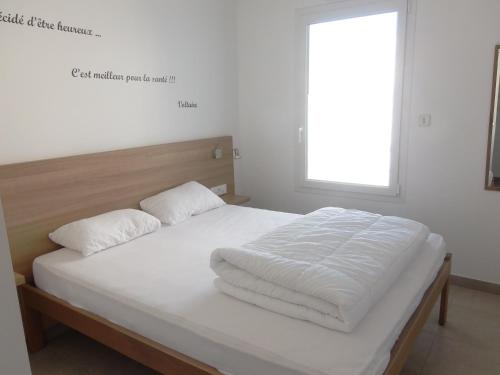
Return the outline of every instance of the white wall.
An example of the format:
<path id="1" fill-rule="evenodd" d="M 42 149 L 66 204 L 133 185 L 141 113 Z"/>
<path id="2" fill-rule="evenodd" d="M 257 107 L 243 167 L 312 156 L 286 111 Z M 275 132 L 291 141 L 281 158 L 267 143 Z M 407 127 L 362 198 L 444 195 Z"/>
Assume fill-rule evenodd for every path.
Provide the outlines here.
<path id="1" fill-rule="evenodd" d="M 396 202 L 374 201 L 299 193 L 294 188 L 294 81 L 294 13 L 296 8 L 328 1 L 298 0 L 242 0 L 238 2 L 239 113 L 239 128 L 237 133 L 243 157 L 237 183 L 240 193 L 251 195 L 254 205 L 272 209 L 304 213 L 326 205 L 337 205 L 405 216 L 420 220 L 445 237 L 449 251 L 454 253 L 454 274 L 492 282 L 500 283 L 500 235 L 499 231 L 500 193 L 484 191 L 484 184 L 494 46 L 500 42 L 500 2 L 496 0 L 418 0 L 411 97 L 407 140 L 408 150 L 402 157 L 407 167 L 403 199 Z M 417 128 L 416 120 L 419 113 L 432 113 L 433 123 L 431 128 Z"/>
<path id="2" fill-rule="evenodd" d="M 231 0 L 99 0 L 77 1 L 54 0 L 38 1 L 2 0 L 0 8 L 4 15 L 17 13 L 24 15 L 25 23 L 32 16 L 44 18 L 52 22 L 92 28 L 103 37 L 91 37 L 0 22 L 0 164 L 48 158 L 231 134 L 236 118 L 236 94 L 235 3 Z M 144 84 L 78 79 L 72 78 L 72 68 L 94 71 L 158 75 L 176 74 L 176 84 Z M 178 100 L 193 100 L 200 106 L 197 110 L 180 110 L 177 105 Z"/>
<path id="3" fill-rule="evenodd" d="M 2 206 L 0 201 L 0 299 L 1 303 L 0 312 L 0 366 L 2 374 L 7 374 L 24 375 L 31 374 L 28 359 L 21 319 L 15 284 L 7 238 L 5 230 Z"/>

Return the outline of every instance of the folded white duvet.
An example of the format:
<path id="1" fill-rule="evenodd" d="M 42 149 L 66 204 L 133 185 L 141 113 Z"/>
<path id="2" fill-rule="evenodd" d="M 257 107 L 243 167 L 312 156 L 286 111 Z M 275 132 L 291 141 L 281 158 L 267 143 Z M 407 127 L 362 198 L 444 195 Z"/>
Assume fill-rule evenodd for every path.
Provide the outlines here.
<path id="1" fill-rule="evenodd" d="M 215 281 L 216 287 L 223 292 L 239 299 L 294 318 L 310 321 L 325 327 L 346 332 L 352 331 L 374 305 L 385 293 L 412 260 L 429 235 L 429 230 L 425 225 L 411 220 L 397 217 L 388 217 L 360 211 L 337 208 L 325 208 L 309 214 L 271 232 L 252 242 L 237 248 L 221 248 L 214 251 L 211 257 L 211 267 L 219 277 Z"/>

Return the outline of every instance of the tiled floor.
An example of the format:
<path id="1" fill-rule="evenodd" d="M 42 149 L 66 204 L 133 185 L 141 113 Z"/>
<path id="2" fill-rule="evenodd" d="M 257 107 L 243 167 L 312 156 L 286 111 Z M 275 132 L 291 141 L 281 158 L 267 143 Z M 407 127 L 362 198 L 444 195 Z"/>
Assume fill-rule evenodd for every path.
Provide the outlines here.
<path id="1" fill-rule="evenodd" d="M 419 338 L 410 358 L 402 375 L 500 375 L 500 296 L 475 291 L 454 286 L 451 290 L 448 323 L 444 328 L 436 324 L 438 308 L 434 309 L 433 315 Z"/>
<path id="2" fill-rule="evenodd" d="M 500 375 L 500 296 L 483 293 L 458 287 L 452 287 L 451 293 L 448 325 L 444 328 L 437 326 L 437 308 L 418 340 L 407 364 L 401 375 Z M 126 358 L 115 352 L 71 331 L 52 340 L 44 350 L 30 357 L 33 375 L 77 375 L 120 375 L 124 374 L 137 375 L 155 374 L 154 372 Z"/>

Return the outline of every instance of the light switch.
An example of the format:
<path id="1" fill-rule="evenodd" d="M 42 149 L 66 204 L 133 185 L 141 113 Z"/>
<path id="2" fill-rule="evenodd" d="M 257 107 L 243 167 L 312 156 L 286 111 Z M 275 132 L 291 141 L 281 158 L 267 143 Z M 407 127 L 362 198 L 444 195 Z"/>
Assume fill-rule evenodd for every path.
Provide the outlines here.
<path id="1" fill-rule="evenodd" d="M 219 147 L 218 147 L 213 150 L 213 158 L 216 159 L 222 159 L 223 155 L 223 149 Z"/>
<path id="2" fill-rule="evenodd" d="M 432 124 L 432 118 L 431 114 L 420 114 L 418 118 L 418 123 L 419 127 L 430 127 Z"/>

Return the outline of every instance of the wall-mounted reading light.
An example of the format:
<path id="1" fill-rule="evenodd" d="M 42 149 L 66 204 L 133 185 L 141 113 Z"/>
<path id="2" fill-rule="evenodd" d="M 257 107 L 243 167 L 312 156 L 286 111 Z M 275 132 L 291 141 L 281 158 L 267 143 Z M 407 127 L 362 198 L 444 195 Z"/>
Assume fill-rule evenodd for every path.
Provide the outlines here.
<path id="1" fill-rule="evenodd" d="M 218 144 L 217 146 L 213 151 L 213 158 L 216 159 L 222 159 L 223 155 L 223 150 Z"/>

